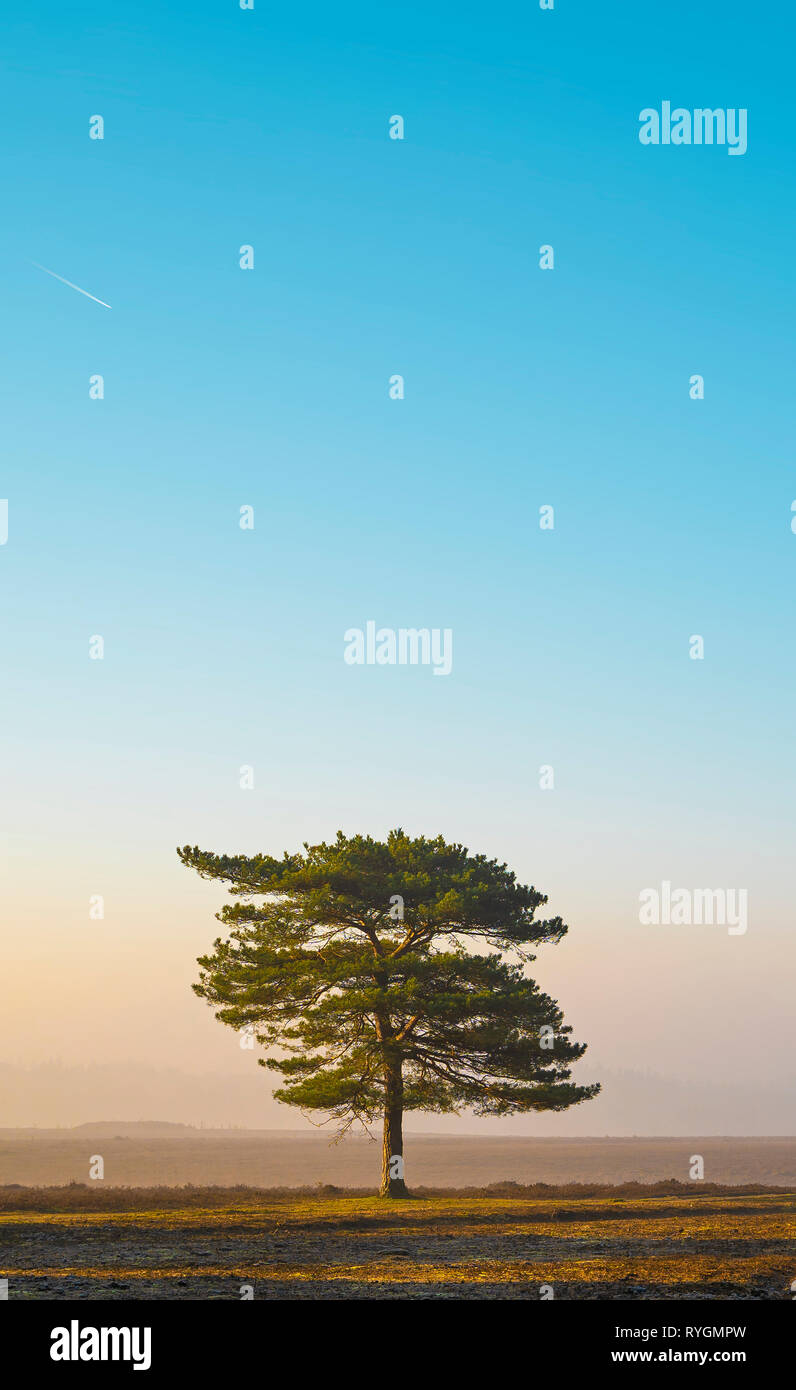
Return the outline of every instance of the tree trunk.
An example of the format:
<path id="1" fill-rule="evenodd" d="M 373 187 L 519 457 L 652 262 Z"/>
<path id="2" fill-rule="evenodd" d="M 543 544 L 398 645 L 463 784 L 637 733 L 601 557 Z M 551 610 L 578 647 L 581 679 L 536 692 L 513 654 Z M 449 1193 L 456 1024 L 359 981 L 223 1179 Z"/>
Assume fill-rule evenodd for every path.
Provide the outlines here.
<path id="1" fill-rule="evenodd" d="M 403 1086 L 401 1064 L 388 1061 L 385 1068 L 385 1105 L 384 1112 L 382 1176 L 380 1197 L 409 1197 L 404 1179 L 402 1123 L 403 1107 Z"/>

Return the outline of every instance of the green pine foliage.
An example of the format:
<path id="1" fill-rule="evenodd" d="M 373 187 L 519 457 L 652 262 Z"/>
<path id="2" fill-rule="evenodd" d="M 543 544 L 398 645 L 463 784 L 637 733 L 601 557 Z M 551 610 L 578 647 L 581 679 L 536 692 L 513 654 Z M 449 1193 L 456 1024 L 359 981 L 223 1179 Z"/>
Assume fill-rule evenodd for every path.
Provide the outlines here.
<path id="1" fill-rule="evenodd" d="M 183 863 L 204 877 L 225 881 L 235 901 L 217 915 L 229 933 L 215 941 L 213 954 L 199 958 L 200 978 L 193 990 L 215 1008 L 217 1018 L 237 1030 L 249 1029 L 268 1053 L 260 1063 L 282 1075 L 277 1100 L 335 1118 L 343 1132 L 356 1121 L 368 1126 L 381 1116 L 385 1121 L 383 1193 L 407 1195 L 402 1180 L 387 1173 L 390 1157 L 402 1153 L 401 1118 L 404 1111 L 455 1112 L 465 1107 L 479 1115 L 504 1115 L 533 1110 L 563 1110 L 598 1093 L 599 1085 L 578 1086 L 570 1080 L 570 1065 L 583 1055 L 586 1045 L 574 1042 L 557 1003 L 525 974 L 537 945 L 559 941 L 568 930 L 560 918 L 535 919 L 548 899 L 531 887 L 521 886 L 506 866 L 441 839 L 411 838 L 398 828 L 384 841 L 339 833 L 333 844 L 305 845 L 303 854 L 230 858 L 187 846 L 177 851 Z"/>

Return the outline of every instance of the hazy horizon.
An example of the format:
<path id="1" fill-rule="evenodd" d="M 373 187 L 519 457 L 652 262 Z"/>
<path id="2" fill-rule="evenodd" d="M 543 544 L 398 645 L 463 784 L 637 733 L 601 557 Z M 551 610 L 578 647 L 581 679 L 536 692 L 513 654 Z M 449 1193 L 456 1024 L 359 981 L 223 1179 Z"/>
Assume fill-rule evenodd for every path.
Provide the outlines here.
<path id="1" fill-rule="evenodd" d="M 319 1120 L 306 1120 L 298 1110 L 273 1102 L 266 1074 L 250 1060 L 238 1073 L 213 1070 L 198 1072 L 165 1067 L 148 1067 L 134 1062 L 67 1066 L 49 1063 L 33 1065 L 0 1063 L 0 1128 L 55 1128 L 107 1122 L 161 1122 L 210 1127 L 233 1127 L 277 1133 L 317 1133 Z M 700 1134 L 767 1137 L 796 1135 L 788 1088 L 740 1086 L 710 1080 L 692 1081 L 629 1069 L 613 1072 L 604 1068 L 599 1074 L 605 1090 L 594 1102 L 560 1113 L 542 1113 L 504 1118 L 408 1113 L 405 1122 L 406 1133 L 469 1137 L 658 1137 Z M 331 1124 L 320 1131 L 334 1133 Z M 587 1079 L 593 1074 L 579 1069 Z"/>

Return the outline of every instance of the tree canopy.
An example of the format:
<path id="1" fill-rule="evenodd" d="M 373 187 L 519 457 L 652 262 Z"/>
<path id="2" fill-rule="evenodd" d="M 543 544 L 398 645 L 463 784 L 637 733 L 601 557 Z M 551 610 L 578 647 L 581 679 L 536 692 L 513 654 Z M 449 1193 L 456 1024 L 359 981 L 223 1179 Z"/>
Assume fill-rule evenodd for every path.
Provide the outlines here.
<path id="1" fill-rule="evenodd" d="M 404 1196 L 402 1117 L 405 1111 L 454 1112 L 466 1107 L 479 1115 L 504 1115 L 534 1110 L 562 1110 L 598 1094 L 599 1086 L 573 1084 L 569 1068 L 587 1049 L 572 1040 L 560 1008 L 525 972 L 539 944 L 559 942 L 568 929 L 559 917 L 536 919 L 548 899 L 534 888 L 521 885 L 507 866 L 442 839 L 413 838 L 396 828 L 383 843 L 362 834 L 304 848 L 304 853 L 229 857 L 187 846 L 177 851 L 181 861 L 205 878 L 222 880 L 235 900 L 217 915 L 229 934 L 215 941 L 213 954 L 199 958 L 200 978 L 193 990 L 213 1006 L 219 1019 L 237 1030 L 249 1029 L 265 1051 L 279 1051 L 259 1062 L 283 1076 L 275 1099 L 336 1119 L 342 1133 L 357 1120 L 368 1126 L 380 1117 L 384 1122 L 382 1193 Z"/>

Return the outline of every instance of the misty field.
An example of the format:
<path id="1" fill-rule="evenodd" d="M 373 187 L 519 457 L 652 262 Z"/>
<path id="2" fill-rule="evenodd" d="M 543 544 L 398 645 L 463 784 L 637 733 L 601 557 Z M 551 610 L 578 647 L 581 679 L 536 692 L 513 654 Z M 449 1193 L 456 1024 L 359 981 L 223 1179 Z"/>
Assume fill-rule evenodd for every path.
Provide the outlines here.
<path id="1" fill-rule="evenodd" d="M 371 1190 L 378 1177 L 379 1144 L 357 1134 L 335 1145 L 328 1130 L 288 1131 L 221 1131 L 167 1123 L 111 1121 L 63 1129 L 0 1129 L 0 1184 L 55 1186 L 73 1182 L 90 1182 L 92 1156 L 100 1154 L 104 1163 L 103 1183 L 115 1188 L 194 1185 L 232 1187 L 240 1183 L 263 1189 L 324 1185 Z M 693 1154 L 703 1156 L 705 1180 L 731 1186 L 751 1183 L 796 1189 L 796 1137 L 726 1137 L 718 1136 L 549 1138 L 408 1133 L 406 1137 L 407 1174 L 411 1185 L 450 1189 L 479 1188 L 508 1179 L 524 1185 L 541 1181 L 557 1186 L 569 1183 L 652 1183 L 673 1178 L 688 1182 Z"/>
<path id="2" fill-rule="evenodd" d="M 702 1188 L 699 1194 L 672 1183 L 656 1187 L 528 1189 L 515 1195 L 424 1193 L 411 1200 L 386 1201 L 369 1195 L 278 1194 L 248 1189 L 93 1189 L 81 1186 L 0 1191 L 0 1274 L 8 1277 L 11 1299 L 327 1300 L 408 1299 L 529 1300 L 556 1299 L 789 1299 L 796 1272 L 795 1193 Z"/>

